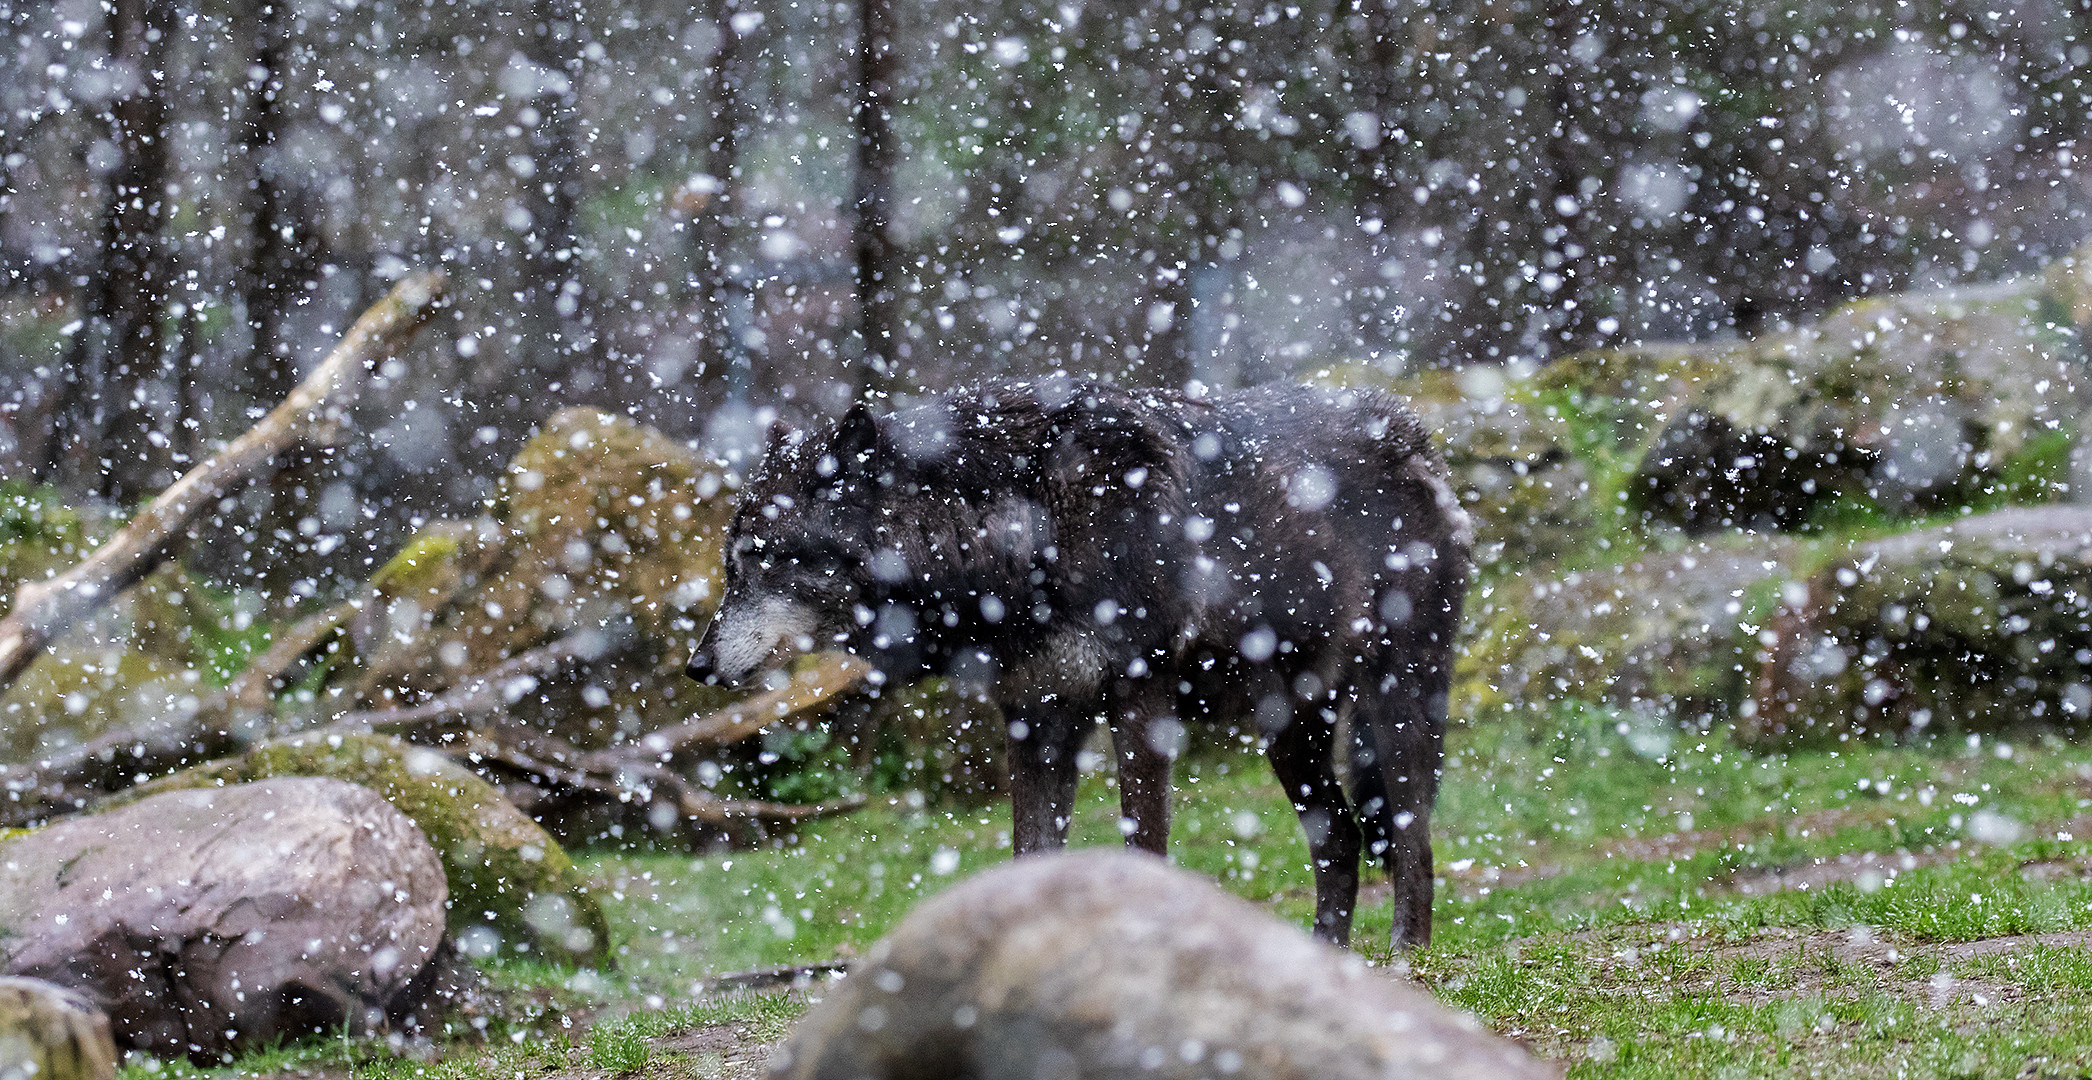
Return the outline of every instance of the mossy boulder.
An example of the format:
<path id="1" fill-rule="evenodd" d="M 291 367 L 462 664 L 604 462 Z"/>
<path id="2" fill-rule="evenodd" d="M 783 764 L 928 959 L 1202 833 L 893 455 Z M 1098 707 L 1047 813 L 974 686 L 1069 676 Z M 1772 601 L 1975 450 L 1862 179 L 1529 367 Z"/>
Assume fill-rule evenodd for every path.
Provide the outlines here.
<path id="1" fill-rule="evenodd" d="M 126 793 L 121 802 L 167 790 L 226 786 L 279 777 L 326 777 L 358 784 L 375 792 L 418 825 L 441 857 L 449 889 L 449 932 L 469 955 L 518 951 L 563 963 L 597 967 L 607 963 L 609 938 L 605 916 L 560 844 L 499 794 L 491 785 L 437 752 L 382 735 L 301 735 L 261 744 L 239 756 L 185 770 Z"/>
<path id="2" fill-rule="evenodd" d="M 315 1035 L 358 1036 L 433 1015 L 447 982 L 444 958 L 446 882 L 440 860 L 417 825 L 368 788 L 334 779 L 298 777 L 206 789 L 165 791 L 104 812 L 68 816 L 0 846 L 0 974 L 42 979 L 85 991 L 107 1011 L 117 1044 L 166 1058 L 221 1062 L 237 1052 Z"/>
<path id="3" fill-rule="evenodd" d="M 1648 439 L 1626 490 L 1634 507 L 1697 532 L 1729 527 L 1795 527 L 1838 501 L 1862 503 L 1890 516 L 1910 516 L 1954 504 L 2049 501 L 2067 491 L 2069 450 L 2092 395 L 2080 333 L 2060 276 L 2028 276 L 1986 286 L 1890 295 L 1851 302 L 1810 325 L 1749 340 L 1609 350 L 1569 357 L 1543 370 L 1538 381 L 1633 415 Z"/>
<path id="4" fill-rule="evenodd" d="M 1812 577 L 1772 623 L 1771 643 L 1739 732 L 1749 742 L 1780 745 L 1868 735 L 1899 737 L 1918 732 L 1985 732 L 2037 726 L 2081 736 L 2092 727 L 2092 507 L 2052 506 L 2007 509 L 1863 544 Z"/>
<path id="5" fill-rule="evenodd" d="M 1947 508 L 2052 502 L 2092 479 L 2082 419 L 2092 408 L 2092 380 L 2081 332 L 2092 320 L 2092 246 L 2047 271 L 1990 285 L 1882 296 L 1848 303 L 1812 323 L 1747 339 L 1618 347 L 1574 354 L 1539 368 L 1513 365 L 1422 371 L 1396 377 L 1363 365 L 1331 367 L 1325 381 L 1396 389 L 1442 439 L 1448 464 L 1478 530 L 1478 562 L 1485 568 L 1526 566 L 1555 558 L 1604 562 L 1607 549 L 1676 527 L 1701 536 L 1728 529 L 1797 530 L 1848 522 L 1918 518 Z"/>
<path id="6" fill-rule="evenodd" d="M 1489 367 L 1432 370 L 1394 378 L 1375 369 L 1360 366 L 1331 369 L 1325 380 L 1338 385 L 1372 386 L 1401 393 L 1426 426 L 1436 433 L 1457 492 L 1474 523 L 1478 566 L 1525 565 L 1557 558 L 1592 547 L 1617 526 L 1622 512 L 1615 502 L 1594 495 L 1594 478 L 1602 488 L 1604 460 L 1579 452 L 1579 440 L 1561 403 L 1544 395 L 1529 369 Z"/>
<path id="7" fill-rule="evenodd" d="M 106 645 L 73 637 L 38 658 L 15 683 L 0 692 L 0 761 L 21 762 L 66 745 L 80 742 L 113 728 L 138 726 L 194 708 L 204 688 L 192 670 L 117 642 Z"/>
<path id="8" fill-rule="evenodd" d="M 133 728 L 190 715 L 218 682 L 232 675 L 263 640 L 266 630 L 255 617 L 260 603 L 210 587 L 172 565 L 164 565 L 53 642 L 12 685 L 0 689 L 0 762 L 20 762 L 116 728 Z M 20 548 L 0 540 L 0 610 L 20 580 L 5 577 L 25 564 L 8 561 Z M 38 551 L 74 561 L 86 553 L 68 541 L 57 545 L 50 535 L 38 534 L 25 542 Z M 32 561 L 42 567 L 32 576 L 41 577 L 64 567 Z M 9 501 L 0 487 L 0 507 Z M 76 540 L 91 534 L 71 531 Z"/>
<path id="9" fill-rule="evenodd" d="M 1764 619 L 1795 576 L 1800 544 L 1778 536 L 1744 535 L 1721 542 L 1688 542 L 1672 550 L 1649 550 L 1619 565 L 1572 570 L 1536 567 L 1480 584 L 1468 601 L 1471 628 L 1456 659 L 1453 714 L 1474 721 L 1550 716 L 1545 703 L 1570 700 L 1605 703 L 1703 727 L 1727 718 L 1745 698 L 1758 663 Z"/>
<path id="10" fill-rule="evenodd" d="M 731 510 L 726 474 L 654 430 L 595 410 L 571 408 L 552 417 L 511 462 L 485 518 L 423 529 L 373 580 L 369 601 L 351 629 L 358 660 L 344 676 L 369 705 L 415 701 L 537 646 L 575 634 L 587 639 L 589 662 L 578 671 L 544 679 L 511 705 L 517 716 L 589 749 L 627 739 L 726 703 L 731 695 L 684 680 L 680 672 L 721 585 L 720 538 Z"/>
<path id="11" fill-rule="evenodd" d="M 86 995 L 42 980 L 10 976 L 0 978 L 0 1076 L 12 1080 L 116 1080 L 118 1060 L 108 1016 Z"/>

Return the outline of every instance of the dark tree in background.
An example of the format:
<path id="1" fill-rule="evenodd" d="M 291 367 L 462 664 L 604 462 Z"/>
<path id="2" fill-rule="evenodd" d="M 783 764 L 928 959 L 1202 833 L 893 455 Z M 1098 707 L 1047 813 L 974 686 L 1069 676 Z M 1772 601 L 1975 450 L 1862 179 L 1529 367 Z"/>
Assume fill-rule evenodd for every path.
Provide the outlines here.
<path id="1" fill-rule="evenodd" d="M 289 126 L 290 55 L 294 48 L 287 0 L 259 0 L 247 14 L 251 54 L 245 74 L 244 120 L 238 145 L 248 174 L 248 196 L 244 210 L 252 247 L 240 283 L 241 308 L 252 337 L 252 351 L 239 390 L 256 402 L 280 401 L 298 381 L 298 345 L 286 336 L 287 314 L 309 298 L 325 260 L 317 217 L 320 209 L 310 191 L 281 159 Z"/>
<path id="2" fill-rule="evenodd" d="M 578 392 L 603 391 L 609 376 L 599 369 L 595 348 L 593 289 L 587 278 L 588 254 L 580 220 L 586 154 L 577 119 L 580 75 L 589 34 L 579 0 L 535 0 L 524 14 L 522 46 L 499 75 L 504 96 L 517 105 L 513 120 L 522 128 L 521 146 L 504 164 L 517 178 L 518 198 L 505 212 L 510 226 L 521 235 L 518 256 L 522 273 L 523 311 L 529 330 L 521 357 L 523 377 L 532 382 L 574 381 Z"/>
<path id="3" fill-rule="evenodd" d="M 716 44 L 705 70 L 704 99 L 709 105 L 708 138 L 702 158 L 706 170 L 680 193 L 694 216 L 691 231 L 692 258 L 698 280 L 695 356 L 731 396 L 745 394 L 748 386 L 747 359 L 734 309 L 745 306 L 746 295 L 731 271 L 730 247 L 740 175 L 739 137 L 746 122 L 742 40 L 754 31 L 751 12 L 743 13 L 737 0 L 711 0 L 707 15 Z"/>
<path id="4" fill-rule="evenodd" d="M 96 493 L 125 502 L 147 492 L 166 456 L 166 426 L 153 398 L 156 382 L 165 376 L 163 334 L 170 269 L 162 234 L 168 206 L 167 56 L 175 21 L 172 0 L 115 0 L 106 17 L 107 51 L 102 62 L 113 86 L 103 117 L 104 138 L 87 149 L 90 171 L 101 175 L 105 193 L 81 306 L 86 324 L 76 329 L 65 352 L 45 456 L 46 470 L 82 477 Z"/>
<path id="5" fill-rule="evenodd" d="M 890 123 L 895 102 L 896 30 L 892 0 L 858 0 L 856 98 L 852 114 L 856 151 L 852 206 L 853 275 L 859 309 L 859 329 L 869 384 L 888 392 L 900 384 L 901 370 L 912 350 L 901 330 L 901 265 L 891 231 L 896 149 Z"/>

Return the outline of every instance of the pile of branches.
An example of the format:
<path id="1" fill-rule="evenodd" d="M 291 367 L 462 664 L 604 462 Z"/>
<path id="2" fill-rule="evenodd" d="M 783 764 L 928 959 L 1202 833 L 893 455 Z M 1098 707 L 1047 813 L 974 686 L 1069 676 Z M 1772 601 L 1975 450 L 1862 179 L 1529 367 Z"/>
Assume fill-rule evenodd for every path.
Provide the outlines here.
<path id="1" fill-rule="evenodd" d="M 670 814 L 694 843 L 721 834 L 744 836 L 855 808 L 861 799 L 803 806 L 720 796 L 687 779 L 687 764 L 782 721 L 822 707 L 859 686 L 869 671 L 843 654 L 829 654 L 785 683 L 728 707 L 607 748 L 588 750 L 512 718 L 505 707 L 544 680 L 596 658 L 601 635 L 575 634 L 520 653 L 418 704 L 288 720 L 278 718 L 274 697 L 285 676 L 340 630 L 355 614 L 352 601 L 310 616 L 279 635 L 233 679 L 189 708 L 151 717 L 21 765 L 0 765 L 0 826 L 27 826 L 86 808 L 110 794 L 175 770 L 243 752 L 260 742 L 289 735 L 383 732 L 448 755 L 543 812 L 569 813 L 596 804 L 645 807 L 651 819 Z M 348 414 L 372 371 L 398 351 L 441 304 L 446 281 L 439 273 L 410 274 L 356 322 L 333 352 L 286 400 L 240 438 L 181 478 L 82 562 L 59 576 L 22 585 L 0 628 L 0 691 L 13 683 L 53 642 L 174 556 L 207 512 L 296 446 L 329 446 L 348 428 Z"/>

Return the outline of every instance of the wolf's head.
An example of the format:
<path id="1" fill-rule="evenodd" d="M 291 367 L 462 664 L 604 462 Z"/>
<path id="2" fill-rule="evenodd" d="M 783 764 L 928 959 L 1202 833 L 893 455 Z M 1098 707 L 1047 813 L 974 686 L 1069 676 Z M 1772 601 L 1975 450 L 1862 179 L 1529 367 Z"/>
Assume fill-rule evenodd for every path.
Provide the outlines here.
<path id="1" fill-rule="evenodd" d="M 723 599 L 688 666 L 690 677 L 735 687 L 796 654 L 849 644 L 854 634 L 870 621 L 864 601 L 874 556 L 877 423 L 860 403 L 826 437 L 773 431 L 770 446 L 742 492 L 726 538 Z"/>

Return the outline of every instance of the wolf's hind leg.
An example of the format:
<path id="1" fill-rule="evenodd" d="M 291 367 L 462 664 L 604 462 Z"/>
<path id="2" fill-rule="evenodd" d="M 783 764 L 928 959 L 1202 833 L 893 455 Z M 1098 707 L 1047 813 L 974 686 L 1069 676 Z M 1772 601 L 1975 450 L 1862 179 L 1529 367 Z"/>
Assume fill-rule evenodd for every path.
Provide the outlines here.
<path id="1" fill-rule="evenodd" d="M 1392 888 L 1392 944 L 1398 948 L 1428 945 L 1434 887 L 1433 854 L 1428 830 L 1443 750 L 1441 725 L 1429 716 L 1419 688 L 1397 682 L 1385 695 L 1366 687 L 1354 710 L 1354 795 L 1366 822 L 1365 835 L 1371 849 L 1385 864 Z"/>
<path id="2" fill-rule="evenodd" d="M 1348 944 L 1357 891 L 1361 841 L 1358 826 L 1333 768 L 1333 727 L 1314 706 L 1297 707 L 1293 721 L 1271 738 L 1266 754 L 1287 796 L 1294 805 L 1307 836 L 1316 881 L 1317 907 L 1314 934 L 1339 945 Z"/>
<path id="3" fill-rule="evenodd" d="M 1111 730 L 1117 764 L 1122 819 L 1121 824 L 1129 847 L 1166 856 L 1169 832 L 1174 740 L 1162 725 L 1174 723 L 1165 704 L 1139 699 L 1115 708 L 1111 716 Z"/>

